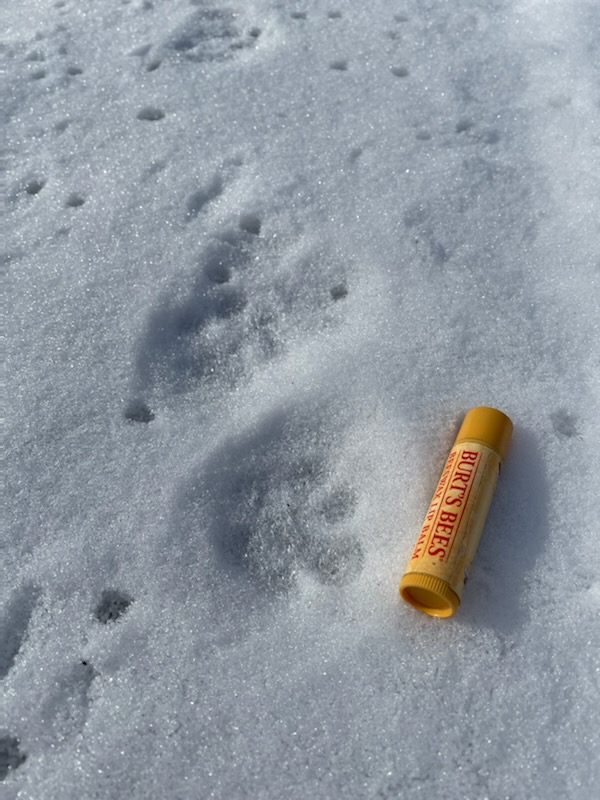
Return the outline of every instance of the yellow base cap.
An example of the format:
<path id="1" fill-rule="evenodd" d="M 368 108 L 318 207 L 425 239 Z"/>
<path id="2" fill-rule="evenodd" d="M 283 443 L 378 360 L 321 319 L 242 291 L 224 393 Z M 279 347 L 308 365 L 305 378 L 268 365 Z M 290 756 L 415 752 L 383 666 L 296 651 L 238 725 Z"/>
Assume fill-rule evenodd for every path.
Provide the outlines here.
<path id="1" fill-rule="evenodd" d="M 509 448 L 513 427 L 511 420 L 504 413 L 490 407 L 476 407 L 467 412 L 455 441 L 456 444 L 465 441 L 473 441 L 480 442 L 494 449 L 500 456 L 502 460 L 506 457 Z"/>
<path id="2" fill-rule="evenodd" d="M 460 604 L 460 600 L 456 593 L 451 589 L 447 582 L 435 576 L 423 573 L 408 573 L 403 576 L 400 585 L 400 594 L 405 601 L 419 610 L 431 616 L 442 617 L 449 617 L 455 614 Z"/>

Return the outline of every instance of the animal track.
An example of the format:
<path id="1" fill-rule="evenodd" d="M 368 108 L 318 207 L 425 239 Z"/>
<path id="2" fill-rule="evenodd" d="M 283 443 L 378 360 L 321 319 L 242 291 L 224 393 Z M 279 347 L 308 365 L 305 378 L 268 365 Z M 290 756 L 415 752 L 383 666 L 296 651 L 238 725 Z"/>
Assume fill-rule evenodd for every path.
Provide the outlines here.
<path id="1" fill-rule="evenodd" d="M 343 584 L 354 578 L 362 570 L 363 554 L 361 543 L 347 531 L 347 523 L 353 515 L 357 500 L 354 489 L 331 478 L 331 456 L 334 436 L 324 427 L 318 412 L 309 411 L 282 413 L 267 419 L 253 435 L 232 443 L 217 453 L 206 469 L 206 483 L 210 498 L 211 538 L 218 558 L 231 570 L 244 572 L 260 590 L 277 592 L 291 588 L 300 572 L 308 571 L 324 583 Z"/>
<path id="2" fill-rule="evenodd" d="M 0 736 L 0 781 L 4 781 L 10 770 L 15 770 L 25 761 L 27 757 L 25 753 L 21 752 L 19 738 L 3 733 Z"/>
<path id="3" fill-rule="evenodd" d="M 97 620 L 106 625 L 108 622 L 115 621 L 125 613 L 133 601 L 132 597 L 125 593 L 114 590 L 104 590 L 101 599 L 97 605 L 94 613 Z"/>
<path id="4" fill-rule="evenodd" d="M 167 38 L 166 49 L 188 60 L 196 62 L 221 61 L 232 57 L 235 51 L 253 46 L 261 31 L 253 26 L 245 35 L 239 28 L 237 22 L 238 14 L 230 8 L 201 8 L 193 14 Z M 194 6 L 202 3 L 193 3 Z"/>
<path id="5" fill-rule="evenodd" d="M 299 332 L 313 332 L 336 318 L 327 311 L 348 296 L 349 290 L 346 274 L 325 252 L 309 251 L 289 257 L 276 240 L 268 241 L 261 235 L 263 220 L 256 212 L 245 212 L 238 219 L 236 227 L 228 227 L 208 242 L 200 257 L 197 270 L 190 280 L 187 294 L 182 296 L 181 285 L 175 286 L 151 315 L 137 360 L 136 396 L 150 398 L 157 388 L 174 392 L 188 391 L 203 382 L 222 381 L 225 386 L 235 385 L 247 372 L 248 368 L 275 356 L 283 350 L 289 338 Z M 213 192 L 204 188 L 188 202 L 188 213 L 197 213 L 205 206 Z M 149 421 L 144 413 L 134 407 L 128 417 L 134 421 Z"/>
<path id="6" fill-rule="evenodd" d="M 226 7 L 206 6 L 206 0 L 192 0 L 190 5 L 198 7 L 186 20 L 168 33 L 162 43 L 147 43 L 133 49 L 129 55 L 140 57 L 145 71 L 152 72 L 158 69 L 165 60 L 180 60 L 195 63 L 224 62 L 235 57 L 236 53 L 254 48 L 262 32 L 260 27 L 253 25 L 244 30 L 242 26 L 242 15 L 239 11 Z"/>
<path id="7" fill-rule="evenodd" d="M 227 286 L 232 266 L 225 254 L 212 253 L 205 268 L 197 277 L 185 301 L 169 300 L 152 315 L 142 358 L 139 363 L 142 385 L 152 387 L 165 380 L 175 391 L 187 390 L 196 380 L 210 377 L 223 361 L 234 357 L 242 348 L 244 331 L 243 326 L 235 319 L 245 307 L 245 296 L 239 286 Z M 241 258 L 240 254 L 234 251 L 232 262 Z M 228 328 L 223 327 L 225 320 L 229 322 Z"/>

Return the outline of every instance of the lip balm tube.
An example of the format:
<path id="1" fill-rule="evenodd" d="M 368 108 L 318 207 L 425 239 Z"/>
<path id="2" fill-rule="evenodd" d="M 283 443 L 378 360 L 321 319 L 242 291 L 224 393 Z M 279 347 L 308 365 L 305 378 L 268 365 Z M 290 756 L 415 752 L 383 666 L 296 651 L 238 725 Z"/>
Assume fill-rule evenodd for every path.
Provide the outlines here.
<path id="1" fill-rule="evenodd" d="M 457 611 L 495 490 L 500 467 L 508 451 L 513 427 L 509 418 L 498 410 L 486 407 L 478 407 L 470 410 L 466 415 L 450 452 L 405 572 L 400 584 L 400 595 L 408 603 L 426 614 L 437 617 L 451 617 Z"/>

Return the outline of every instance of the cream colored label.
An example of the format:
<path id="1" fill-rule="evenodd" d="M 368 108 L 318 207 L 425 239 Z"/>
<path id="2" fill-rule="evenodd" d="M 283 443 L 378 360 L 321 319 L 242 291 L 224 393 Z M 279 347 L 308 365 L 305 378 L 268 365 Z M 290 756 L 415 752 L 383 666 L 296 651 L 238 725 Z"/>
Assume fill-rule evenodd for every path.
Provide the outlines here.
<path id="1" fill-rule="evenodd" d="M 500 458 L 493 450 L 477 442 L 462 442 L 452 448 L 429 508 L 417 542 L 405 573 L 415 572 L 430 574 L 446 581 L 460 598 L 481 534 L 493 496 L 499 470 Z"/>

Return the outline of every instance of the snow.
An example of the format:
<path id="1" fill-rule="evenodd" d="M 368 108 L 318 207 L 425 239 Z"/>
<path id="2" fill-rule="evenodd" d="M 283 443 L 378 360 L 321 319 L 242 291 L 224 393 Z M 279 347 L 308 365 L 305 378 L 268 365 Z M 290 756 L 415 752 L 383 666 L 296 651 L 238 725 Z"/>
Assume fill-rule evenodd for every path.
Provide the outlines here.
<path id="1" fill-rule="evenodd" d="M 598 521 L 595 482 L 599 470 L 600 10 L 594 0 L 373 0 L 369 3 L 200 0 L 21 0 L 2 8 L 5 327 L 4 509 L 0 633 L 0 796 L 8 798 L 342 798 L 590 798 L 600 779 L 598 704 L 600 661 Z M 468 407 L 494 405 L 513 418 L 515 434 L 461 608 L 452 620 L 432 620 L 399 601 L 398 584 L 456 429 Z"/>

